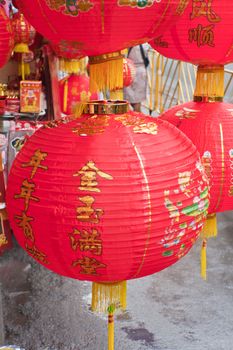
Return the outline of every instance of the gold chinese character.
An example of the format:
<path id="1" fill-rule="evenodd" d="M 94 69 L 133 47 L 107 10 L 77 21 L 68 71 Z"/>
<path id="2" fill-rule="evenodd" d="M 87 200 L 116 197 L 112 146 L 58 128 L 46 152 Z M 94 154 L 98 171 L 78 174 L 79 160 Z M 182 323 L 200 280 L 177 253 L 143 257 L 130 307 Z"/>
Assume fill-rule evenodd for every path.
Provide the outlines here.
<path id="1" fill-rule="evenodd" d="M 34 243 L 34 245 L 30 247 L 27 242 L 25 246 L 25 247 L 28 253 L 34 258 L 42 263 L 47 264 L 49 263 L 47 259 L 47 256 L 38 249 L 35 245 Z"/>
<path id="2" fill-rule="evenodd" d="M 39 198 L 35 197 L 32 196 L 32 194 L 35 190 L 35 184 L 33 183 L 28 182 L 27 178 L 26 180 L 23 181 L 21 188 L 21 193 L 14 196 L 15 199 L 19 199 L 20 198 L 25 199 L 25 211 L 27 211 L 29 206 L 29 202 L 30 200 L 39 201 Z"/>
<path id="3" fill-rule="evenodd" d="M 81 270 L 80 271 L 81 274 L 95 275 L 98 276 L 97 269 L 106 267 L 106 265 L 100 262 L 93 258 L 90 258 L 85 256 L 84 258 L 78 259 L 72 263 L 72 266 L 75 267 L 80 266 Z"/>
<path id="4" fill-rule="evenodd" d="M 229 191 L 228 192 L 229 196 L 233 196 L 233 185 L 231 185 Z"/>
<path id="5" fill-rule="evenodd" d="M 193 0 L 192 3 L 192 11 L 190 15 L 190 19 L 192 20 L 196 18 L 201 16 L 205 16 L 208 20 L 208 21 L 212 23 L 216 23 L 221 21 L 221 18 L 216 14 L 212 8 L 212 1 L 214 0 Z"/>
<path id="6" fill-rule="evenodd" d="M 48 154 L 44 152 L 41 152 L 39 148 L 38 150 L 35 151 L 34 155 L 33 155 L 28 163 L 24 163 L 23 162 L 22 167 L 32 167 L 33 169 L 31 175 L 31 180 L 35 175 L 36 173 L 38 168 L 40 168 L 46 170 L 49 168 L 46 166 L 41 165 L 41 162 L 44 161 Z"/>
<path id="7" fill-rule="evenodd" d="M 200 24 L 195 28 L 193 28 L 189 30 L 189 42 L 191 42 L 191 44 L 194 40 L 196 42 L 198 47 L 206 45 L 213 47 L 215 46 L 214 41 L 214 33 L 213 31 L 214 25 L 211 25 L 204 27 Z"/>
<path id="8" fill-rule="evenodd" d="M 80 176 L 81 178 L 81 185 L 79 188 L 80 190 L 87 191 L 100 192 L 100 189 L 96 187 L 98 183 L 96 179 L 97 175 L 98 175 L 103 178 L 108 180 L 112 180 L 113 178 L 112 176 L 108 174 L 103 172 L 96 167 L 94 162 L 92 161 L 88 161 L 86 165 L 84 166 L 76 173 L 72 176 Z"/>
<path id="9" fill-rule="evenodd" d="M 180 0 L 179 4 L 178 5 L 176 10 L 176 14 L 181 16 L 184 12 L 187 6 L 188 2 L 188 0 Z"/>
<path id="10" fill-rule="evenodd" d="M 18 226 L 23 229 L 23 234 L 24 232 L 25 237 L 33 242 L 34 242 L 34 236 L 31 224 L 29 223 L 35 219 L 26 215 L 25 211 L 23 211 L 21 216 L 16 215 L 15 218 L 18 222 L 17 223 Z"/>
<path id="11" fill-rule="evenodd" d="M 85 196 L 79 198 L 80 201 L 85 204 L 85 206 L 79 207 L 76 209 L 78 216 L 77 214 L 77 219 L 80 221 L 85 222 L 98 223 L 99 221 L 100 216 L 102 216 L 104 212 L 103 211 L 102 209 L 93 209 L 92 206 L 95 200 L 93 197 L 89 196 Z"/>
<path id="12" fill-rule="evenodd" d="M 95 229 L 90 229 L 89 231 L 85 230 L 80 230 L 74 229 L 73 233 L 69 234 L 72 249 L 76 251 L 78 247 L 79 247 L 81 251 L 90 251 L 94 254 L 97 255 L 101 255 L 102 253 L 102 240 L 99 238 L 100 236 L 99 232 Z"/>

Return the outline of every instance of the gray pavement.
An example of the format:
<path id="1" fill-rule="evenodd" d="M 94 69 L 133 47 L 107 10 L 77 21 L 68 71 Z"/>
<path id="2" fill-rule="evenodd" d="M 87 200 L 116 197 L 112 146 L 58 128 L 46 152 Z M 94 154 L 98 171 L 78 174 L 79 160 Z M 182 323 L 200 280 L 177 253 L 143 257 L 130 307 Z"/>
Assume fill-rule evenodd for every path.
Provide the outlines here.
<path id="1" fill-rule="evenodd" d="M 128 282 L 128 307 L 125 313 L 117 316 L 115 334 L 115 350 L 233 350 L 233 213 L 228 212 L 220 215 L 218 219 L 219 235 L 216 239 L 209 240 L 208 247 L 208 282 L 202 281 L 199 275 L 199 262 L 200 242 L 198 242 L 189 254 L 173 266 L 155 275 Z M 90 302 L 91 284 L 77 281 L 58 276 L 34 262 L 23 250 L 16 246 L 13 250 L 1 257 L 0 264 L 0 280 L 2 285 L 5 339 L 6 343 L 20 345 L 27 350 L 107 350 L 107 328 L 106 319 L 91 313 L 89 308 Z"/>

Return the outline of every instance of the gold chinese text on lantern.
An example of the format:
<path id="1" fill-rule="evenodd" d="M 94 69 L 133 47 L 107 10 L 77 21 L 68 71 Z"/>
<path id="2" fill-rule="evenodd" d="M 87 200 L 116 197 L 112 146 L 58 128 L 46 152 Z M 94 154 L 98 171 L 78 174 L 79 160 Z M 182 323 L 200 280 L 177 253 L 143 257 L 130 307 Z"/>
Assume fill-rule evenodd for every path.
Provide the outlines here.
<path id="1" fill-rule="evenodd" d="M 148 120 L 147 119 L 140 116 L 124 114 L 124 115 L 119 116 L 115 117 L 115 120 L 122 123 L 123 125 L 127 127 L 131 127 L 134 133 L 144 133 L 149 134 L 156 135 L 158 131 L 157 132 L 158 127 L 156 123 L 157 122 L 148 122 Z"/>
<path id="2" fill-rule="evenodd" d="M 190 0 L 180 0 L 179 4 L 178 5 L 176 10 L 176 14 L 180 16 L 183 15 L 184 11 L 186 8 L 188 4 L 188 1 Z"/>
<path id="3" fill-rule="evenodd" d="M 113 180 L 112 176 L 97 167 L 94 161 L 90 160 L 83 167 L 73 174 L 74 177 L 80 177 L 80 182 L 78 188 L 81 191 L 86 192 L 83 196 L 79 196 L 79 199 L 82 204 L 76 208 L 77 220 L 81 223 L 89 223 L 88 227 L 84 229 L 83 227 L 75 228 L 69 235 L 70 242 L 73 252 L 78 250 L 83 253 L 89 252 L 92 256 L 91 257 L 84 255 L 73 262 L 71 266 L 75 267 L 80 266 L 80 274 L 96 275 L 100 275 L 98 269 L 107 267 L 106 265 L 97 260 L 95 256 L 101 256 L 103 248 L 102 243 L 101 234 L 95 225 L 99 223 L 101 216 L 104 215 L 104 209 L 95 207 L 95 199 L 94 194 L 101 192 L 98 182 L 98 177 L 102 178 L 105 180 Z"/>
<path id="4" fill-rule="evenodd" d="M 30 208 L 30 201 L 34 201 L 39 202 L 39 198 L 32 194 L 36 191 L 36 184 L 32 180 L 37 173 L 38 169 L 46 170 L 49 168 L 41 164 L 45 159 L 48 153 L 42 152 L 38 148 L 34 153 L 29 162 L 22 164 L 22 167 L 31 167 L 32 169 L 30 175 L 30 179 L 23 180 L 20 190 L 20 194 L 15 194 L 14 199 L 20 199 L 24 200 L 24 208 L 20 214 L 15 216 L 15 220 L 17 224 L 23 231 L 24 235 L 26 239 L 25 247 L 29 254 L 39 261 L 45 264 L 48 264 L 47 258 L 45 254 L 38 249 L 35 244 L 35 237 L 32 226 L 32 222 L 34 221 L 34 217 L 27 215 Z"/>
<path id="5" fill-rule="evenodd" d="M 220 22 L 221 20 L 220 16 L 213 10 L 212 4 L 212 0 L 192 0 L 192 11 L 190 14 L 190 19 L 193 20 L 200 17 L 204 16 L 211 25 L 204 26 L 200 23 L 194 28 L 190 28 L 188 32 L 188 38 L 190 43 L 195 42 L 198 47 L 206 45 L 213 47 L 215 46 L 214 39 L 214 34 L 215 24 Z"/>

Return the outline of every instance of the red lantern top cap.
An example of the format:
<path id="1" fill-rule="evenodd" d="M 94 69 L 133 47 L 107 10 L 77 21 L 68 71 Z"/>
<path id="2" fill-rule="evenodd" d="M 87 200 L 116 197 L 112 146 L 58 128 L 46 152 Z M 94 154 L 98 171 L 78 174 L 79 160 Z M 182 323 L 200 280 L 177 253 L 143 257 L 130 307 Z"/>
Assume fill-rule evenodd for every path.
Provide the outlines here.
<path id="1" fill-rule="evenodd" d="M 93 101 L 87 102 L 84 111 L 84 113 L 95 114 L 121 114 L 125 113 L 129 111 L 129 104 L 127 101 L 113 100 L 95 100 Z"/>

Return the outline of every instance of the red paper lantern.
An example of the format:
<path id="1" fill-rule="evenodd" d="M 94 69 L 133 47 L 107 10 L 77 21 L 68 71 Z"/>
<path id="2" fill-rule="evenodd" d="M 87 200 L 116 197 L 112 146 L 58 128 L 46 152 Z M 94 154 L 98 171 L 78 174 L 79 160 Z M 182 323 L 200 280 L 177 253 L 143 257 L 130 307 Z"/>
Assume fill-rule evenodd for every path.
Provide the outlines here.
<path id="1" fill-rule="evenodd" d="M 38 130 L 28 140 L 12 165 L 8 183 L 7 200 L 10 221 L 14 232 L 21 246 L 40 263 L 59 274 L 82 280 L 101 282 L 121 281 L 144 276 L 157 272 L 173 264 L 191 248 L 203 226 L 203 220 L 208 204 L 206 179 L 194 145 L 176 128 L 168 123 L 145 116 L 140 113 L 131 112 L 112 115 L 112 104 L 89 103 L 90 114 L 84 115 L 80 118 L 54 128 L 47 126 Z M 116 112 L 125 112 L 125 104 L 115 103 L 113 107 Z"/>
<path id="2" fill-rule="evenodd" d="M 64 114 L 68 114 L 69 115 L 74 113 L 74 108 L 77 103 L 81 101 L 95 100 L 99 98 L 97 94 L 91 94 L 89 91 L 89 77 L 84 74 L 77 75 L 73 74 L 68 77 L 66 77 L 59 82 L 60 90 L 60 100 L 62 103 L 61 109 Z"/>
<path id="3" fill-rule="evenodd" d="M 154 48 L 163 55 L 175 59 L 190 62 L 199 65 L 214 65 L 219 64 L 223 65 L 233 61 L 232 39 L 233 35 L 232 17 L 233 15 L 233 3 L 228 0 L 203 1 L 191 0 L 184 14 L 176 25 L 164 34 L 155 38 L 150 44 Z"/>
<path id="4" fill-rule="evenodd" d="M 9 59 L 13 49 L 14 43 L 13 31 L 12 28 L 11 23 L 9 19 L 6 14 L 5 10 L 1 7 L 0 8 L 0 67 L 3 67 Z"/>
<path id="5" fill-rule="evenodd" d="M 233 146 L 233 137 L 232 133 L 233 123 L 233 105 L 220 102 L 191 102 L 177 106 L 162 114 L 161 119 L 168 121 L 175 125 L 190 138 L 197 148 L 201 155 L 202 161 L 209 179 L 210 185 L 210 205 L 208 211 L 209 215 L 203 230 L 202 235 L 203 241 L 201 253 L 201 276 L 206 280 L 206 253 L 207 239 L 217 235 L 217 223 L 215 213 L 233 209 Z"/>
<path id="6" fill-rule="evenodd" d="M 148 41 L 157 34 L 161 34 L 170 25 L 178 19 L 186 7 L 188 2 L 185 0 L 173 0 L 172 2 L 167 0 L 137 0 L 133 2 L 128 0 L 106 0 L 108 1 L 92 0 L 69 1 L 61 0 L 57 1 L 51 0 L 21 0 L 17 2 L 20 6 L 20 8 L 28 20 L 36 29 L 39 32 L 54 43 L 70 41 L 82 52 L 82 56 L 94 56 L 121 50 L 121 49 Z"/>
<path id="7" fill-rule="evenodd" d="M 123 86 L 126 87 L 130 86 L 132 83 L 135 77 L 136 73 L 136 68 L 133 61 L 131 59 L 127 58 L 126 57 L 123 61 Z"/>
<path id="8" fill-rule="evenodd" d="M 125 307 L 125 280 L 142 277 L 159 271 L 173 264 L 188 252 L 200 233 L 208 206 L 208 185 L 195 146 L 176 128 L 168 123 L 145 116 L 141 113 L 127 112 L 126 103 L 108 103 L 99 101 L 87 104 L 90 113 L 65 124 L 54 122 L 38 130 L 28 141 L 18 155 L 11 169 L 8 185 L 7 204 L 11 225 L 20 244 L 28 253 L 40 263 L 59 274 L 82 280 L 94 281 L 92 292 L 92 308 L 109 312 L 109 349 L 113 349 L 113 314 L 116 307 Z"/>
<path id="9" fill-rule="evenodd" d="M 23 14 L 18 12 L 13 15 L 12 24 L 13 29 L 14 33 L 15 48 L 15 52 L 24 53 L 29 52 L 29 50 L 28 45 L 29 47 L 33 43 L 36 33 L 35 29 L 31 26 L 31 25 L 25 18 Z"/>
<path id="10" fill-rule="evenodd" d="M 233 209 L 233 173 L 232 169 L 233 161 L 233 136 L 232 132 L 233 126 L 233 104 L 218 102 L 209 103 L 201 102 L 189 102 L 170 109 L 161 115 L 161 119 L 168 121 L 176 126 L 189 137 L 196 146 L 201 156 L 202 162 L 204 166 L 210 182 L 210 204 L 208 212 L 213 213 L 220 212 Z"/>

